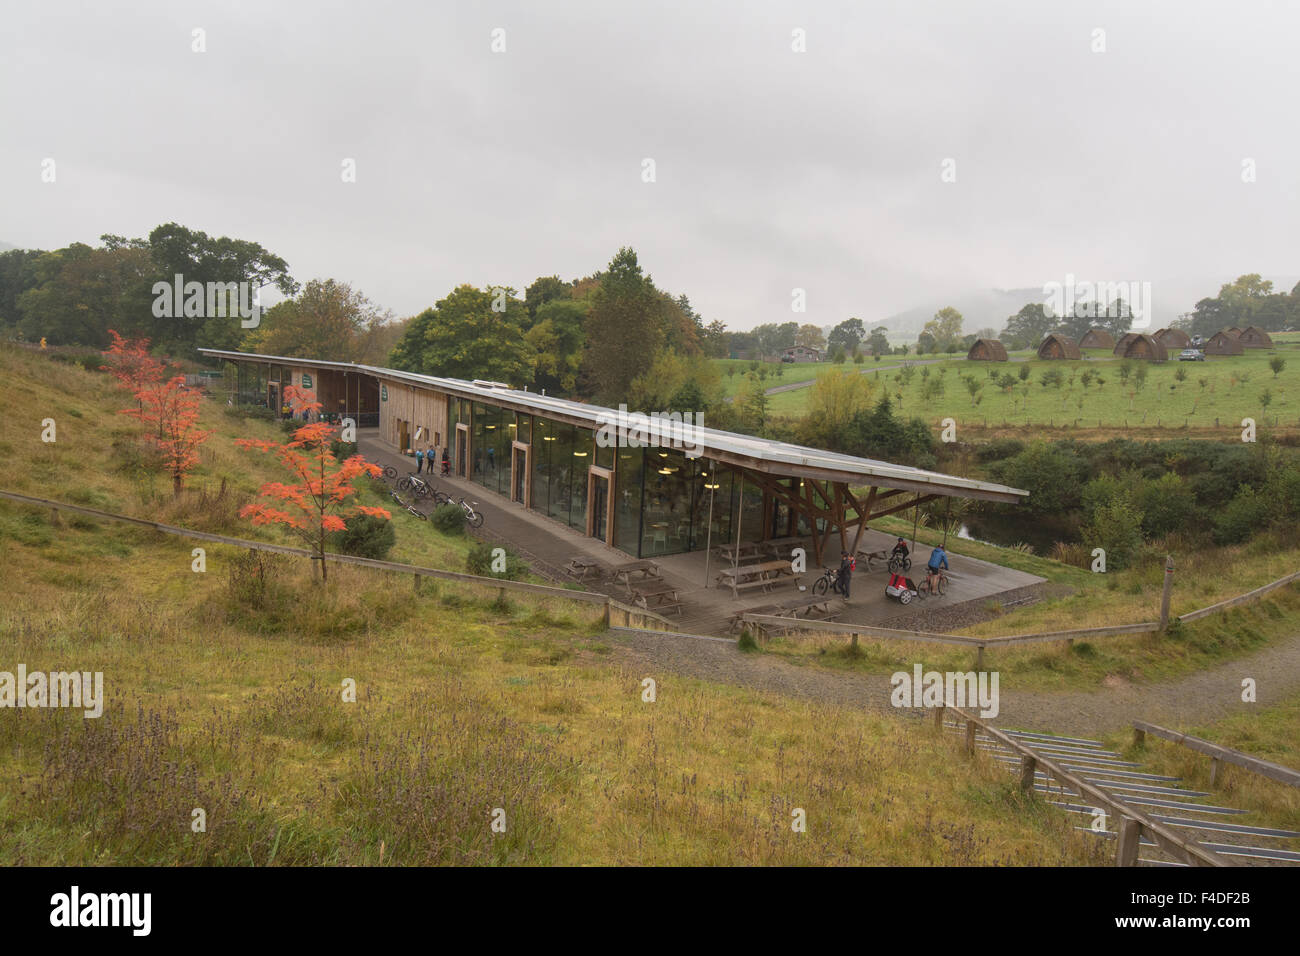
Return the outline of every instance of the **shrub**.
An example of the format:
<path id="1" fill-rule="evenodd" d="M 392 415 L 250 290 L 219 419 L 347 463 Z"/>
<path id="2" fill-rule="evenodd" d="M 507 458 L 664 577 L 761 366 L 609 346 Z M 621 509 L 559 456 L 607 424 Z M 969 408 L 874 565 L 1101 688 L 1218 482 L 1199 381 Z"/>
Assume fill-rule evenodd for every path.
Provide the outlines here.
<path id="1" fill-rule="evenodd" d="M 461 535 L 465 533 L 465 514 L 459 505 L 454 503 L 447 503 L 435 509 L 429 516 L 430 523 L 440 532 L 450 535 Z"/>
<path id="2" fill-rule="evenodd" d="M 498 547 L 485 542 L 481 542 L 471 547 L 467 555 L 466 566 L 468 573 L 480 576 L 516 580 L 524 576 L 527 570 L 527 565 L 513 549 L 503 548 L 505 560 L 505 571 L 493 570 L 494 554 Z"/>
<path id="3" fill-rule="evenodd" d="M 1268 498 L 1258 493 L 1250 486 L 1242 485 L 1235 497 L 1216 515 L 1214 537 L 1217 544 L 1235 544 L 1246 540 L 1253 532 L 1264 529 L 1272 517 L 1273 509 Z"/>
<path id="4" fill-rule="evenodd" d="M 330 443 L 330 451 L 339 462 L 343 461 L 357 454 L 358 448 L 356 442 L 344 442 L 339 440 L 335 440 Z"/>
<path id="5" fill-rule="evenodd" d="M 1126 493 L 1120 493 L 1096 508 L 1090 521 L 1083 530 L 1084 543 L 1089 550 L 1099 547 L 1105 550 L 1107 570 L 1120 570 L 1129 566 L 1143 544 L 1141 529 L 1142 516 Z"/>
<path id="6" fill-rule="evenodd" d="M 330 544 L 333 549 L 345 554 L 380 560 L 385 559 L 396 543 L 396 533 L 392 521 L 363 513 L 349 518 L 346 529 L 329 534 Z"/>
<path id="7" fill-rule="evenodd" d="M 758 650 L 758 644 L 753 634 L 750 629 L 746 627 L 741 632 L 737 644 L 738 649 L 744 652 L 752 652 Z"/>

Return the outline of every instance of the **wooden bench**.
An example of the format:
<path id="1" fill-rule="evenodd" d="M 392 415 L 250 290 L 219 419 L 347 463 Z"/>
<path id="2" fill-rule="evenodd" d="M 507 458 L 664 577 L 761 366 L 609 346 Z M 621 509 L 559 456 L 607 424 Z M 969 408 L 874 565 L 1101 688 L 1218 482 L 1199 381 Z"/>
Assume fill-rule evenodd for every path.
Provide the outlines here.
<path id="1" fill-rule="evenodd" d="M 780 605 L 774 604 L 743 609 L 735 612 L 731 615 L 728 630 L 729 633 L 734 633 L 742 624 L 741 618 L 746 614 L 775 615 L 780 609 Z"/>
<path id="2" fill-rule="evenodd" d="M 763 550 L 773 558 L 778 559 L 789 560 L 794 548 L 806 548 L 803 537 L 786 537 L 768 540 L 762 543 Z"/>
<path id="3" fill-rule="evenodd" d="M 859 550 L 856 555 L 857 558 L 865 562 L 867 571 L 872 571 L 872 562 L 877 560 L 887 564 L 889 557 L 889 552 L 884 550 L 872 551 L 867 551 Z"/>
<path id="4" fill-rule="evenodd" d="M 660 582 L 653 585 L 633 588 L 634 603 L 647 610 L 664 611 L 672 610 L 680 614 L 682 605 L 679 595 L 679 588 L 665 582 Z M 653 607 L 650 605 L 653 598 Z"/>
<path id="5" fill-rule="evenodd" d="M 592 559 L 583 557 L 574 557 L 564 567 L 564 571 L 571 576 L 581 580 L 592 578 L 599 579 L 604 573 L 606 569 L 598 562 Z"/>
<path id="6" fill-rule="evenodd" d="M 640 560 L 616 566 L 611 570 L 612 580 L 616 583 L 623 583 L 631 593 L 632 587 L 632 579 L 634 575 L 640 575 L 639 579 L 643 582 L 650 580 L 662 580 L 662 574 L 659 567 L 655 562 L 648 560 Z"/>
<path id="7" fill-rule="evenodd" d="M 740 591 L 758 587 L 768 590 L 779 583 L 779 578 L 786 575 L 794 575 L 789 561 L 769 561 L 723 569 L 716 578 L 718 586 L 727 586 L 733 590 L 733 599 L 738 599 Z"/>
<path id="8" fill-rule="evenodd" d="M 754 543 L 743 543 L 738 546 L 729 544 L 719 546 L 718 551 L 719 556 L 729 562 L 751 558 L 761 557 L 763 553 L 759 545 Z"/>

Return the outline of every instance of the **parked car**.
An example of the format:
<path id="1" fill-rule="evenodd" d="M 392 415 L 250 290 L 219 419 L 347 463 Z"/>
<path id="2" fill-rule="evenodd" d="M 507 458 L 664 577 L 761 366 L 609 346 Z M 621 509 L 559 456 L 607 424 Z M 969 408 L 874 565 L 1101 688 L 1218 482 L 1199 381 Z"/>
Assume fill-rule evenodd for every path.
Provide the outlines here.
<path id="1" fill-rule="evenodd" d="M 791 356 L 786 355 L 781 357 L 780 361 L 783 363 L 795 363 L 796 360 Z"/>
<path id="2" fill-rule="evenodd" d="M 1204 361 L 1205 357 L 1204 353 L 1197 349 L 1193 348 L 1181 350 L 1179 357 L 1179 361 Z"/>

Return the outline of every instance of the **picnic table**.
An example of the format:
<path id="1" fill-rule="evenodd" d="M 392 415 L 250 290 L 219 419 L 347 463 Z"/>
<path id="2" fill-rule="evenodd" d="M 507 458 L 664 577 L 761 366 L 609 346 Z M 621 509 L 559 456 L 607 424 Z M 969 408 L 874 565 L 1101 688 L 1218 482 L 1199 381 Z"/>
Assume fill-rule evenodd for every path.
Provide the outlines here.
<path id="1" fill-rule="evenodd" d="M 791 536 L 780 538 L 771 539 L 762 543 L 762 549 L 774 558 L 789 559 L 794 548 L 805 547 L 803 536 Z"/>
<path id="2" fill-rule="evenodd" d="M 599 562 L 590 558 L 578 556 L 571 559 L 564 567 L 565 572 L 581 581 L 591 577 L 599 578 L 605 569 Z"/>
<path id="3" fill-rule="evenodd" d="M 723 569 L 717 576 L 717 585 L 731 587 L 734 599 L 739 599 L 739 591 L 759 587 L 766 591 L 777 584 L 780 577 L 794 574 L 790 562 L 777 560 L 745 565 Z"/>
<path id="4" fill-rule="evenodd" d="M 865 561 L 867 570 L 872 571 L 871 565 L 873 560 L 878 560 L 882 562 L 887 562 L 889 558 L 889 551 L 883 550 L 871 551 L 859 550 L 856 555 L 857 558 Z"/>
<path id="5" fill-rule="evenodd" d="M 742 618 L 746 615 L 754 615 L 798 619 L 801 615 L 805 618 L 815 610 L 820 611 L 823 620 L 833 620 L 839 615 L 830 611 L 830 605 L 834 598 L 829 595 L 819 597 L 815 596 L 798 599 L 778 604 L 772 604 L 743 609 L 732 614 L 729 626 L 729 632 L 733 632 L 742 625 Z M 777 625 L 777 629 L 786 630 Z"/>
<path id="6" fill-rule="evenodd" d="M 739 545 L 727 544 L 719 546 L 718 550 L 721 557 L 734 562 L 740 559 L 760 556 L 763 552 L 758 543 L 746 542 Z"/>
<path id="7" fill-rule="evenodd" d="M 673 610 L 680 614 L 682 605 L 679 596 L 679 588 L 663 580 L 659 580 L 643 585 L 639 585 L 631 587 L 635 604 L 647 610 L 665 611 Z"/>
<path id="8" fill-rule="evenodd" d="M 630 562 L 614 567 L 611 572 L 613 582 L 625 585 L 631 592 L 633 576 L 638 576 L 638 580 L 643 581 L 650 579 L 662 580 L 662 575 L 658 564 L 650 560 L 643 559 L 638 561 Z"/>

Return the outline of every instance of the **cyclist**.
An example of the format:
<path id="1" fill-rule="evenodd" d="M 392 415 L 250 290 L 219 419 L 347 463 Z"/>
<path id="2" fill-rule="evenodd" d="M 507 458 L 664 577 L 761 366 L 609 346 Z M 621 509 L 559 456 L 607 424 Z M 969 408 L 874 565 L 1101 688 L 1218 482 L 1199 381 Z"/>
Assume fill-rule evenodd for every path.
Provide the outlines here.
<path id="1" fill-rule="evenodd" d="M 941 546 L 935 546 L 928 560 L 926 582 L 928 591 L 933 594 L 941 568 L 946 571 L 949 567 L 946 553 Z"/>
<path id="2" fill-rule="evenodd" d="M 892 557 L 903 559 L 907 558 L 910 552 L 903 537 L 899 537 L 892 551 Z"/>
<path id="3" fill-rule="evenodd" d="M 421 473 L 424 461 L 424 451 L 418 448 L 415 452 L 415 458 L 417 466 L 416 475 Z"/>

